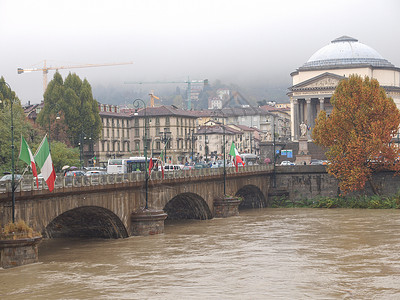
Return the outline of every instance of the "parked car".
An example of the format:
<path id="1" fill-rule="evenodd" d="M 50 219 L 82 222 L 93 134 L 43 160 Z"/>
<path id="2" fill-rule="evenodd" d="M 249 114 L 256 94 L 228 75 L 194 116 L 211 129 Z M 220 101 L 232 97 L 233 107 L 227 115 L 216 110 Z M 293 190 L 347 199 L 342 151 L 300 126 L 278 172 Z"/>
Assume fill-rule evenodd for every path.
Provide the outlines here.
<path id="1" fill-rule="evenodd" d="M 210 168 L 219 168 L 219 164 L 216 162 L 214 162 L 212 163 Z"/>
<path id="2" fill-rule="evenodd" d="M 4 187 L 9 183 L 11 183 L 12 179 L 12 174 L 7 174 L 0 178 L 0 187 Z M 23 180 L 23 176 L 19 174 L 14 174 L 14 182 L 16 183 L 21 180 Z"/>
<path id="3" fill-rule="evenodd" d="M 88 171 L 83 175 L 88 176 L 93 176 L 106 175 L 107 173 L 106 171 L 98 170 L 90 170 Z"/>
<path id="4" fill-rule="evenodd" d="M 71 170 L 66 172 L 65 171 L 64 177 L 65 175 L 65 181 L 67 184 L 72 182 L 73 178 L 80 177 L 81 177 L 85 176 L 85 172 L 81 170 Z M 88 178 L 86 178 L 85 182 L 86 182 Z M 75 181 L 79 181 L 81 180 L 77 180 Z"/>
<path id="5" fill-rule="evenodd" d="M 283 161 L 279 164 L 282 166 L 287 166 L 294 165 L 296 164 L 290 161 Z"/>
<path id="6" fill-rule="evenodd" d="M 192 165 L 186 165 L 181 169 L 184 170 L 189 170 L 194 169 L 194 166 Z"/>
<path id="7" fill-rule="evenodd" d="M 65 175 L 63 176 L 70 177 L 85 176 L 85 172 L 80 170 L 72 170 L 74 171 L 69 171 L 65 172 Z"/>
<path id="8" fill-rule="evenodd" d="M 7 174 L 3 176 L 0 180 L 0 182 L 2 182 L 11 181 L 12 179 L 12 174 Z M 14 174 L 14 180 L 16 181 L 21 179 L 22 181 L 23 177 L 23 176 L 19 174 Z"/>

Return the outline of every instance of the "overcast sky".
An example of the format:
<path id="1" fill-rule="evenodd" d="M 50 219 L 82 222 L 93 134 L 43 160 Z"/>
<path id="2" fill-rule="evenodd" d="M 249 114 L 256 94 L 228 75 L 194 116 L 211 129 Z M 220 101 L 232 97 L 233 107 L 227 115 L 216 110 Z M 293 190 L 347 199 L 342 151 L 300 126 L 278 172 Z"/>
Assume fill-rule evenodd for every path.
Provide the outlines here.
<path id="1" fill-rule="evenodd" d="M 0 73 L 16 92 L 22 103 L 39 103 L 43 97 L 42 71 L 17 75 L 17 68 L 42 68 L 44 59 L 50 67 L 87 64 L 100 64 L 133 61 L 131 65 L 73 69 L 59 72 L 65 77 L 70 71 L 88 80 L 94 89 L 97 85 L 115 85 L 125 89 L 124 81 L 184 81 L 188 78 L 195 80 L 208 78 L 211 83 L 218 79 L 227 84 L 232 83 L 240 85 L 272 87 L 277 86 L 289 87 L 291 83 L 290 73 L 307 61 L 312 54 L 339 36 L 348 35 L 373 48 L 393 64 L 400 67 L 400 0 L 361 0 L 309 1 L 305 0 L 281 1 L 193 0 L 142 0 L 138 1 L 36 0 L 0 0 Z M 49 71 L 48 80 L 52 79 L 55 71 Z"/>

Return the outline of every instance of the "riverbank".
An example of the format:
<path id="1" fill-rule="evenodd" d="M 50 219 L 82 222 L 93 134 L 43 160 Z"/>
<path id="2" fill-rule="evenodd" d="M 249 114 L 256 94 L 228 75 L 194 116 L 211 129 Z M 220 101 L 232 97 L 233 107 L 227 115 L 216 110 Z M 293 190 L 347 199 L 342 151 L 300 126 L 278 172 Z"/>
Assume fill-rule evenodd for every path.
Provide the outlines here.
<path id="1" fill-rule="evenodd" d="M 292 201 L 284 197 L 272 199 L 271 207 L 278 208 L 293 207 L 316 208 L 351 208 L 374 209 L 400 209 L 400 193 L 397 194 L 389 196 L 382 196 L 378 195 L 370 196 L 361 195 L 359 196 L 337 197 L 318 197 L 311 199 L 306 199 L 298 201 Z"/>

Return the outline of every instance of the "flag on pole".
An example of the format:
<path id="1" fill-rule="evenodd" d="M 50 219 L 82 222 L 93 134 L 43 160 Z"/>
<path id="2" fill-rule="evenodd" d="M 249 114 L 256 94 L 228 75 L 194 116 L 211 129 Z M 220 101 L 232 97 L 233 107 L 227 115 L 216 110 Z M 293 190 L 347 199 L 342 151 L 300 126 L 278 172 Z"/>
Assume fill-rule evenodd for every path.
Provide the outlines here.
<path id="1" fill-rule="evenodd" d="M 39 188 L 38 179 L 37 175 L 38 176 L 35 162 L 34 157 L 25 139 L 21 136 L 21 144 L 19 158 L 20 159 L 26 163 L 31 166 L 32 172 L 34 177 L 36 177 L 37 188 L 38 186 Z"/>
<path id="2" fill-rule="evenodd" d="M 240 162 L 243 166 L 245 165 L 241 158 L 239 153 L 236 148 L 234 142 L 232 142 L 232 143 L 229 154 L 233 157 L 236 169 L 236 172 L 238 172 L 238 165 Z"/>
<path id="3" fill-rule="evenodd" d="M 151 172 L 154 165 L 153 160 L 154 159 L 150 158 L 149 167 L 149 177 L 151 174 Z"/>
<path id="4" fill-rule="evenodd" d="M 42 175 L 45 180 L 50 192 L 53 191 L 55 182 L 56 176 L 55 172 L 50 153 L 49 146 L 46 135 L 43 139 L 35 156 L 35 160 L 39 167 L 40 167 Z"/>
<path id="5" fill-rule="evenodd" d="M 161 169 L 162 175 L 162 179 L 164 179 L 164 169 L 162 157 L 162 153 L 161 151 L 161 156 L 158 158 L 157 165 L 159 164 L 159 166 Z"/>

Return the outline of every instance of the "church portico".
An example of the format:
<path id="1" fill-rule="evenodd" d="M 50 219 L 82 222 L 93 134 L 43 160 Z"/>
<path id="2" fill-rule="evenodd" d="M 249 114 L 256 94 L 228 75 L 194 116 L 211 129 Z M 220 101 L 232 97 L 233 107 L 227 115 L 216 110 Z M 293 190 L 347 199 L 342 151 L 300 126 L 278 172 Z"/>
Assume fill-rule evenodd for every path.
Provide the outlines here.
<path id="1" fill-rule="evenodd" d="M 331 98 L 339 82 L 352 74 L 357 74 L 361 76 L 368 76 L 378 80 L 389 96 L 391 96 L 400 109 L 400 69 L 396 67 L 388 61 L 384 59 L 373 49 L 359 42 L 355 39 L 347 36 L 343 36 L 334 40 L 328 45 L 315 52 L 306 63 L 295 71 L 291 73 L 293 85 L 289 89 L 288 97 L 290 97 L 292 114 L 292 141 L 298 141 L 301 136 L 300 127 L 304 123 L 307 127 L 307 132 L 305 136 L 310 142 L 312 140 L 311 136 L 312 130 L 315 126 L 315 121 L 318 116 L 319 112 L 324 111 L 329 115 L 332 111 Z"/>

